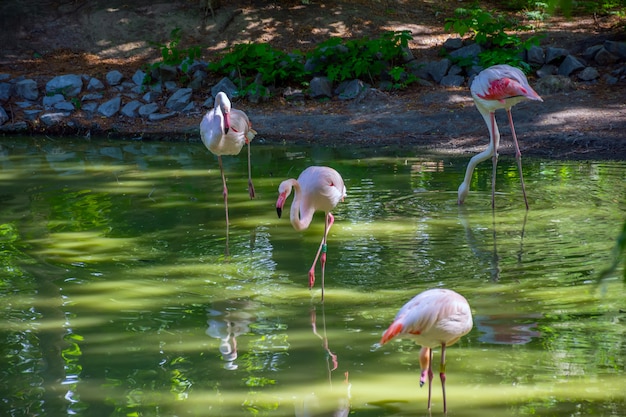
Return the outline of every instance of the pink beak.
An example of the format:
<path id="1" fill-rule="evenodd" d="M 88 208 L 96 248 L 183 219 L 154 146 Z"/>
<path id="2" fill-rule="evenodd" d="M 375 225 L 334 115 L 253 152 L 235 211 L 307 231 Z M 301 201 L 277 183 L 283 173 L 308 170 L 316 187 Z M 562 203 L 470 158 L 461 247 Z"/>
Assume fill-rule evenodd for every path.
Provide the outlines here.
<path id="1" fill-rule="evenodd" d="M 230 130 L 230 113 L 224 113 L 224 134 L 228 134 L 229 128 Z"/>
<path id="2" fill-rule="evenodd" d="M 286 193 L 280 193 L 276 205 L 276 209 L 278 217 L 279 218 L 281 218 L 282 212 L 283 207 L 286 199 Z"/>

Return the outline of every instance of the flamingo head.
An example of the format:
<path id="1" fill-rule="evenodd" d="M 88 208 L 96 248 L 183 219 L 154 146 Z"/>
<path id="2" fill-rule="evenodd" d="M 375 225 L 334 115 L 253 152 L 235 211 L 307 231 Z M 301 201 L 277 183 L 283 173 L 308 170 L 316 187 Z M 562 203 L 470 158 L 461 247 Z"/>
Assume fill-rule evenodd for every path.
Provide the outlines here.
<path id="1" fill-rule="evenodd" d="M 457 202 L 460 206 L 461 205 L 463 204 L 469 192 L 469 186 L 464 182 L 459 186 L 458 191 L 458 198 Z"/>
<path id="2" fill-rule="evenodd" d="M 230 128 L 231 123 L 230 118 L 230 113 L 229 109 L 224 112 L 224 125 L 223 123 L 224 134 L 228 134 L 228 132 Z"/>
<path id="3" fill-rule="evenodd" d="M 286 193 L 280 193 L 276 205 L 276 209 L 278 217 L 279 218 L 281 218 L 282 214 L 283 207 L 287 196 L 286 197 Z"/>
<path id="4" fill-rule="evenodd" d="M 284 181 L 280 184 L 278 189 L 279 195 L 276 204 L 276 210 L 279 218 L 281 218 L 283 207 L 288 197 L 292 191 L 293 184 L 296 180 L 290 179 Z"/>

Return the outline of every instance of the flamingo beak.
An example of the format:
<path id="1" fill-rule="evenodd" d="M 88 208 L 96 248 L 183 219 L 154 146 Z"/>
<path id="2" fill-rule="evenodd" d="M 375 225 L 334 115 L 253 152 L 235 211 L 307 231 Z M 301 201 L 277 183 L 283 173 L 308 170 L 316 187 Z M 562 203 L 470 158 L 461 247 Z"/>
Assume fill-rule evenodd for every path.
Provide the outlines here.
<path id="1" fill-rule="evenodd" d="M 230 113 L 224 113 L 224 134 L 228 134 L 228 130 L 229 132 L 231 122 L 230 121 Z"/>
<path id="2" fill-rule="evenodd" d="M 286 197 L 286 193 L 280 193 L 276 205 L 276 209 L 278 217 L 279 218 L 281 218 L 282 212 L 283 207 L 287 196 Z"/>

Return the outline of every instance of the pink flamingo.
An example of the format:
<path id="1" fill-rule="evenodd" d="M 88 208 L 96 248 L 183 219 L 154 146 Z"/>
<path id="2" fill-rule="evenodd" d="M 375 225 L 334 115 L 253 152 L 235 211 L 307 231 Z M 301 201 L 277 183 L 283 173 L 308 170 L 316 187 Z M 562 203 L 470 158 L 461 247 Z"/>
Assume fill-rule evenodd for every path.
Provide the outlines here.
<path id="1" fill-rule="evenodd" d="M 250 142 L 257 133 L 252 127 L 247 115 L 243 111 L 231 108 L 231 103 L 227 96 L 224 92 L 219 92 L 215 98 L 215 106 L 203 118 L 200 125 L 200 132 L 202 141 L 209 151 L 217 155 L 223 183 L 223 195 L 225 207 L 227 225 L 229 224 L 228 209 L 228 191 L 224 174 L 221 155 L 236 155 L 240 153 L 244 143 L 248 144 L 248 184 L 249 194 L 251 199 L 255 197 L 255 192 L 251 178 L 250 153 Z"/>
<path id="2" fill-rule="evenodd" d="M 295 188 L 295 194 L 290 211 L 290 220 L 295 230 L 301 231 L 308 228 L 317 209 L 325 212 L 325 227 L 323 237 L 309 273 L 309 288 L 313 287 L 315 280 L 314 270 L 321 252 L 322 286 L 322 292 L 321 299 L 324 300 L 324 275 L 327 247 L 327 235 L 334 222 L 334 218 L 330 211 L 334 209 L 338 203 L 346 198 L 346 189 L 341 175 L 334 169 L 323 166 L 312 166 L 307 168 L 299 175 L 298 179 L 288 179 L 279 184 L 279 195 L 276 205 L 277 215 L 281 217 L 283 207 L 288 196 Z"/>
<path id="3" fill-rule="evenodd" d="M 516 150 L 516 157 L 526 209 L 529 208 L 527 200 L 522 170 L 521 155 L 513 123 L 511 111 L 512 106 L 526 99 L 531 100 L 543 101 L 528 83 L 527 79 L 520 69 L 507 65 L 495 65 L 480 72 L 475 78 L 471 85 L 471 93 L 477 108 L 483 117 L 490 133 L 490 143 L 487 149 L 473 157 L 468 164 L 464 180 L 458 189 L 458 204 L 462 204 L 469 192 L 470 182 L 475 166 L 491 156 L 493 165 L 492 178 L 492 208 L 495 208 L 495 183 L 500 135 L 495 118 L 495 110 L 500 109 L 506 109 Z"/>
<path id="4" fill-rule="evenodd" d="M 440 376 L 443 394 L 443 412 L 447 411 L 445 388 L 445 357 L 446 347 L 452 345 L 471 330 L 473 326 L 472 316 L 469 304 L 463 296 L 451 290 L 445 289 L 432 289 L 420 293 L 404 305 L 400 310 L 392 323 L 383 335 L 380 344 L 384 344 L 397 336 L 413 338 L 416 342 L 422 346 L 420 353 L 420 365 L 421 369 L 420 386 L 424 384 L 426 377 L 428 377 L 428 410 L 431 410 L 431 390 L 433 377 L 432 366 L 432 348 L 441 345 L 442 349 L 441 355 Z"/>

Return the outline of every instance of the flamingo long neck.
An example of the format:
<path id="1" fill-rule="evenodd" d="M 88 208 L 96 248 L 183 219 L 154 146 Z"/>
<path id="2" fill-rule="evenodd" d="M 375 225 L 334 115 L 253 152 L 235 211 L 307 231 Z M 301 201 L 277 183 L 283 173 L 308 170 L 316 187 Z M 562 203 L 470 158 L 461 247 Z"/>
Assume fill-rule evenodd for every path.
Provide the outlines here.
<path id="1" fill-rule="evenodd" d="M 301 188 L 297 180 L 290 181 L 294 191 L 294 198 L 290 210 L 290 221 L 295 230 L 301 231 L 308 228 L 312 220 L 315 211 L 314 208 L 309 205 L 305 204 L 305 199 L 303 198 Z"/>
<path id="2" fill-rule="evenodd" d="M 482 152 L 471 158 L 468 164 L 463 182 L 460 186 L 467 190 L 465 194 L 469 191 L 469 186 L 475 167 L 481 162 L 489 158 L 496 152 L 499 145 L 500 135 L 498 127 L 495 118 L 495 112 L 491 112 L 482 106 L 481 107 L 477 101 L 477 107 L 484 119 L 489 131 L 490 142 L 488 147 Z"/>

